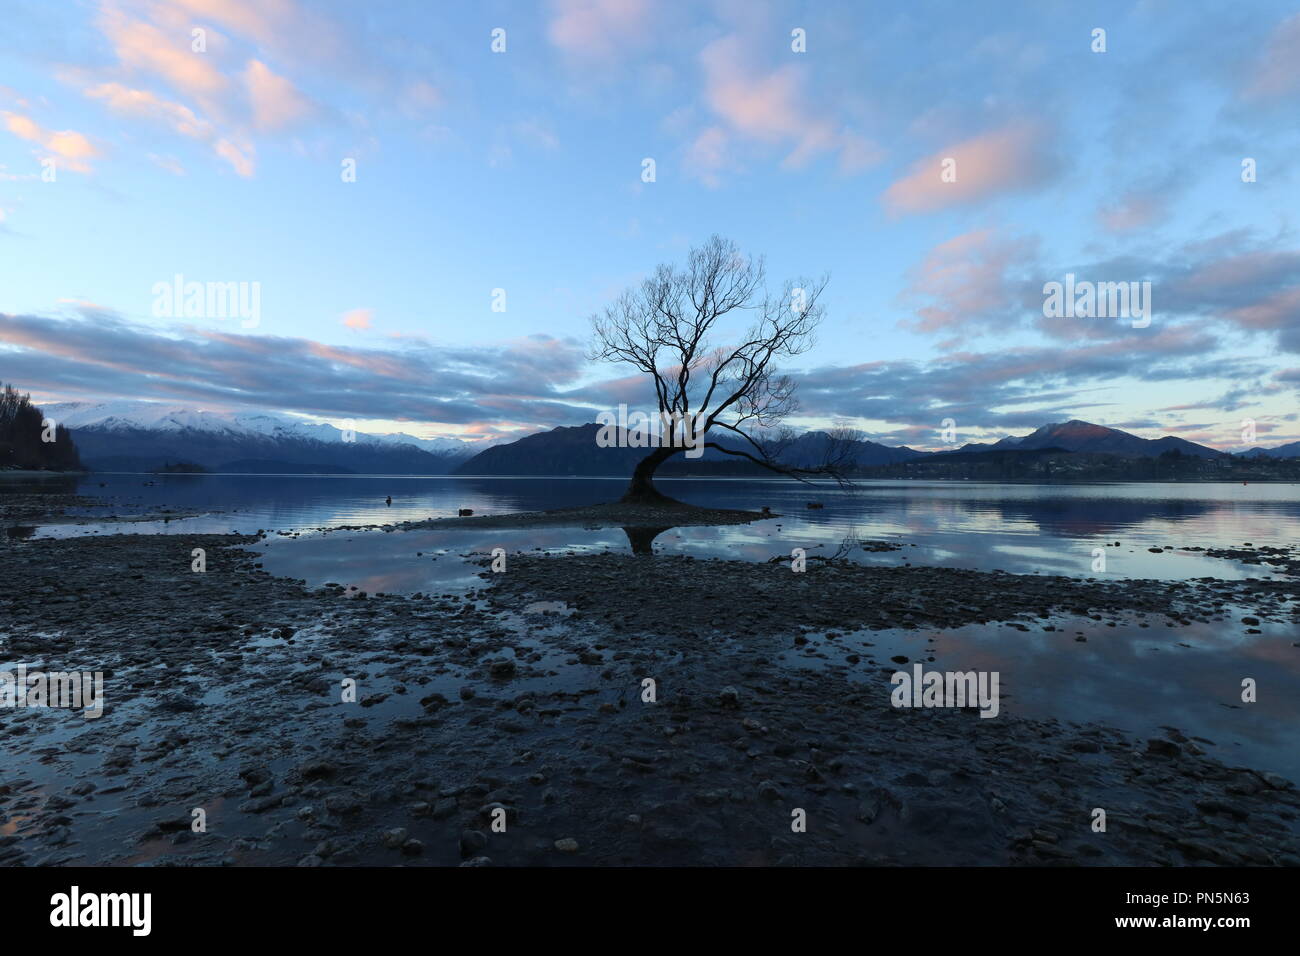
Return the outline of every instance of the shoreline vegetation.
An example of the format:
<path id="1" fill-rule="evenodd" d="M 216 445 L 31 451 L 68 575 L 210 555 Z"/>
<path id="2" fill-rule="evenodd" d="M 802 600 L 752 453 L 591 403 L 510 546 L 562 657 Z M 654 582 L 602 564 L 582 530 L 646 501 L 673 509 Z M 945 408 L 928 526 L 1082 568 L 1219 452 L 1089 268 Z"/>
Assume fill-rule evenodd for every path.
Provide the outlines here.
<path id="1" fill-rule="evenodd" d="M 398 596 L 274 577 L 259 567 L 256 535 L 179 534 L 0 540 L 10 583 L 0 598 L 0 661 L 105 672 L 105 713 L 97 721 L 29 709 L 4 713 L 13 763 L 0 780 L 0 821 L 15 824 L 0 840 L 0 864 L 407 864 L 1300 865 L 1300 793 L 1270 768 L 1241 768 L 1212 742 L 1170 728 L 1145 741 L 1104 724 L 1023 718 L 1006 706 L 992 721 L 969 709 L 900 709 L 890 706 L 889 673 L 920 661 L 875 658 L 871 630 L 984 624 L 1050 632 L 1070 648 L 1069 620 L 1142 620 L 1160 628 L 1224 619 L 1225 606 L 1251 608 L 1250 622 L 1296 622 L 1296 553 L 1267 548 L 1256 556 L 1292 579 L 1108 582 L 932 567 L 881 568 L 827 560 L 798 575 L 779 565 L 667 555 L 510 554 L 508 573 L 482 572 L 482 585 L 462 593 Z M 517 525 L 756 520 L 761 513 L 606 505 L 524 515 L 446 519 L 453 527 Z M 211 812 L 208 833 L 191 833 L 191 808 Z M 790 833 L 791 807 L 808 812 L 808 833 Z M 341 679 L 357 679 L 357 703 L 340 702 Z M 1092 832 L 1090 813 L 1106 808 L 1108 832 Z M 792 652 L 817 660 L 815 669 L 782 662 Z M 205 549 L 207 572 L 192 573 L 191 554 Z M 504 834 L 489 825 L 499 808 L 509 823 Z M 645 678 L 655 681 L 657 699 L 645 702 Z"/>
<path id="2" fill-rule="evenodd" d="M 66 476 L 89 475 L 94 473 L 84 468 L 68 469 L 42 468 L 37 469 L 0 465 L 0 475 L 21 477 L 26 476 Z"/>
<path id="3" fill-rule="evenodd" d="M 39 408 L 32 404 L 29 395 L 20 393 L 7 383 L 0 392 L 0 467 L 64 472 L 79 470 L 82 466 L 78 453 L 67 428 L 47 419 Z"/>

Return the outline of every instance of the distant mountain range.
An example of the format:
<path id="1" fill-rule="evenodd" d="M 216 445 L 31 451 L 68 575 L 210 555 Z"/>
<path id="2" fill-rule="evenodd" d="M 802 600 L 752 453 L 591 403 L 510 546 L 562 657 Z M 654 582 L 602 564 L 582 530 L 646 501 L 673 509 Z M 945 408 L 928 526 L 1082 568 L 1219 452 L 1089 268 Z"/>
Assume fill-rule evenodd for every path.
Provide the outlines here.
<path id="1" fill-rule="evenodd" d="M 852 442 L 850 459 L 862 470 L 924 460 L 939 462 L 959 455 L 963 461 L 989 452 L 999 459 L 1021 455 L 1037 459 L 1047 452 L 1131 459 L 1155 459 L 1172 456 L 1209 460 L 1233 460 L 1233 455 L 1173 436 L 1147 440 L 1120 430 L 1078 420 L 1046 425 L 1023 437 L 1008 437 L 992 444 L 970 443 L 949 451 L 928 452 L 865 441 Z M 629 475 L 636 462 L 649 451 L 644 448 L 597 448 L 595 438 L 600 426 L 593 424 L 558 428 L 490 448 L 458 464 L 453 473 L 468 475 Z M 681 455 L 669 460 L 661 469 L 662 474 L 766 473 L 761 467 L 710 449 L 694 462 Z M 826 446 L 831 439 L 825 431 L 805 432 L 784 451 L 780 460 L 795 467 L 813 467 L 824 459 Z M 1286 458 L 1300 455 L 1300 442 L 1271 449 L 1254 449 L 1245 456 Z M 737 448 L 745 447 L 735 439 L 713 438 L 709 439 Z"/>
<path id="2" fill-rule="evenodd" d="M 1157 457 L 1165 452 L 1177 451 L 1184 455 L 1206 458 L 1219 458 L 1227 453 L 1172 436 L 1155 439 L 1144 439 L 1120 430 L 1079 420 L 1071 420 L 1067 422 L 1044 425 L 1028 435 L 1020 438 L 1008 437 L 991 444 L 970 443 L 956 450 L 961 452 L 999 450 L 1034 450 L 1057 448 L 1071 452 L 1114 455 L 1126 458 Z"/>
<path id="3" fill-rule="evenodd" d="M 366 473 L 403 474 L 627 476 L 649 449 L 597 446 L 598 425 L 561 426 L 507 443 L 487 445 L 451 439 L 424 439 L 404 434 L 355 434 L 355 441 L 345 441 L 342 430 L 277 413 L 211 412 L 147 402 L 120 401 L 100 403 L 59 403 L 42 406 L 45 416 L 67 427 L 86 467 L 99 471 L 151 471 L 180 463 L 195 464 L 214 472 L 255 473 L 297 472 L 327 474 Z M 1044 425 L 1029 434 L 932 453 L 860 440 L 851 444 L 848 457 L 861 470 L 884 469 L 916 462 L 968 461 L 972 458 L 1040 458 L 1046 452 L 1127 459 L 1191 458 L 1207 460 L 1300 458 L 1300 442 L 1232 455 L 1173 436 L 1147 440 L 1117 429 L 1078 420 Z M 769 473 L 749 461 L 708 448 L 698 459 L 677 455 L 662 466 L 661 475 L 740 475 Z M 824 459 L 830 436 L 821 430 L 802 434 L 782 451 L 782 461 L 794 467 L 814 467 Z M 746 447 L 737 437 L 710 435 L 710 440 L 736 449 Z"/>
<path id="4" fill-rule="evenodd" d="M 453 473 L 465 475 L 556 475 L 629 476 L 636 465 L 652 449 L 636 447 L 600 447 L 596 441 L 601 425 L 592 423 L 579 426 L 563 426 L 490 448 L 460 463 Z M 748 460 L 707 447 L 699 457 L 692 459 L 682 453 L 664 463 L 658 473 L 666 475 L 705 474 L 771 474 L 760 466 Z M 804 433 L 783 450 L 781 460 L 795 467 L 813 467 L 824 459 L 829 436 L 819 431 Z M 852 461 L 859 466 L 883 465 L 908 460 L 926 454 L 906 448 L 894 448 L 867 441 L 853 442 Z M 732 449 L 755 450 L 738 438 L 710 433 L 708 440 Z"/>
<path id="5" fill-rule="evenodd" d="M 1246 457 L 1291 458 L 1300 457 L 1300 441 L 1270 448 L 1256 447 L 1242 454 Z"/>
<path id="6" fill-rule="evenodd" d="M 469 443 L 454 439 L 423 439 L 403 434 L 378 435 L 356 432 L 353 441 L 344 441 L 345 433 L 333 425 L 308 423 L 285 414 L 212 412 L 145 402 L 124 401 L 100 403 L 55 403 L 42 406 L 45 416 L 67 427 L 86 467 L 95 471 L 152 471 L 174 463 L 193 463 L 215 472 L 254 473 L 327 473 L 446 474 L 475 451 Z"/>

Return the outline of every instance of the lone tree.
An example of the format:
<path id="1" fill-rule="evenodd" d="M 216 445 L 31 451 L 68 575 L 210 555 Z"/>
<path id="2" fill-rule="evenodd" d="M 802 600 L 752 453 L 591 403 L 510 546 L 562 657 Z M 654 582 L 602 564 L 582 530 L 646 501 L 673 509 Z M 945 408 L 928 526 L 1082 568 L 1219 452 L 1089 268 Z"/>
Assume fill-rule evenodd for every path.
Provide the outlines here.
<path id="1" fill-rule="evenodd" d="M 689 252 L 684 268 L 664 263 L 637 288 L 630 288 L 593 318 L 592 359 L 628 364 L 652 379 L 661 423 L 684 422 L 695 432 L 691 442 L 749 461 L 777 473 L 801 479 L 821 475 L 842 481 L 852 458 L 854 433 L 844 428 L 829 433 L 818 462 L 810 467 L 795 467 L 779 460 L 795 436 L 781 421 L 798 409 L 793 380 L 779 373 L 774 361 L 808 351 L 825 309 L 819 300 L 829 278 L 787 280 L 779 297 L 766 291 L 764 262 L 741 255 L 735 243 L 716 236 Z M 629 503 L 676 503 L 655 490 L 652 479 L 660 465 L 685 449 L 684 443 L 662 441 L 637 465 L 622 501 Z M 733 314 L 751 319 L 748 329 L 734 339 L 738 344 L 715 347 L 711 340 L 720 321 Z M 732 439 L 726 446 L 713 439 L 725 435 Z"/>

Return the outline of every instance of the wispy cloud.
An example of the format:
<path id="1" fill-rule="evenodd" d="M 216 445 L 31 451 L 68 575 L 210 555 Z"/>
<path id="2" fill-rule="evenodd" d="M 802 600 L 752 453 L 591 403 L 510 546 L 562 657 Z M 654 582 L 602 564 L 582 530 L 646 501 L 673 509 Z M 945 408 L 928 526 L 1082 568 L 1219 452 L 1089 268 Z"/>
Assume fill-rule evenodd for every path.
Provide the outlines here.
<path id="1" fill-rule="evenodd" d="M 1273 100 L 1289 97 L 1300 92 L 1300 13 L 1296 13 L 1279 23 L 1270 35 L 1241 92 L 1246 100 Z"/>
<path id="2" fill-rule="evenodd" d="M 313 104 L 286 78 L 275 73 L 265 64 L 257 60 L 250 60 L 243 75 L 252 106 L 254 126 L 261 131 L 279 131 L 295 126 L 311 116 L 315 110 Z"/>
<path id="3" fill-rule="evenodd" d="M 1022 120 L 948 146 L 914 163 L 907 175 L 891 184 L 882 197 L 886 209 L 895 216 L 931 212 L 987 199 L 998 195 L 1032 189 L 1049 180 L 1058 168 L 1047 129 L 1039 124 Z"/>
<path id="4" fill-rule="evenodd" d="M 100 156 L 102 151 L 87 135 L 71 130 L 47 130 L 29 116 L 7 111 L 0 111 L 0 118 L 9 132 L 22 139 L 38 145 L 37 155 L 42 159 L 53 160 L 57 168 L 65 168 L 81 173 L 88 173 L 91 169 L 90 161 Z"/>
<path id="5" fill-rule="evenodd" d="M 254 147 L 246 142 L 238 144 L 220 135 L 214 125 L 196 115 L 192 110 L 182 104 L 166 100 L 148 91 L 130 88 L 111 81 L 84 90 L 86 97 L 104 102 L 112 112 L 162 124 L 182 136 L 207 144 L 215 154 L 230 165 L 239 175 L 247 177 L 254 174 Z"/>
<path id="6" fill-rule="evenodd" d="M 709 184 L 716 185 L 722 172 L 738 162 L 732 154 L 748 145 L 762 144 L 783 150 L 782 167 L 801 168 L 822 154 L 837 155 L 841 170 L 854 173 L 877 163 L 884 152 L 863 135 L 835 121 L 826 111 L 814 106 L 805 88 L 805 69 L 792 63 L 768 70 L 758 66 L 750 50 L 751 42 L 739 34 L 729 34 L 709 44 L 699 55 L 704 75 L 704 100 L 718 122 L 700 131 L 687 150 L 688 168 Z"/>
<path id="7" fill-rule="evenodd" d="M 566 54 L 579 60 L 612 60 L 628 47 L 643 43 L 654 11 L 649 0 L 553 0 L 551 17 L 547 25 L 547 36 L 551 43 Z"/>
<path id="8" fill-rule="evenodd" d="M 904 324 L 922 333 L 944 333 L 953 336 L 945 345 L 955 347 L 959 334 L 972 335 L 993 328 L 1007 328 L 1023 322 L 1026 307 L 1024 274 L 1035 252 L 1036 242 L 1028 238 L 1004 236 L 987 227 L 958 235 L 935 246 L 911 272 L 902 300 L 920 302 L 913 320 L 904 320 Z"/>

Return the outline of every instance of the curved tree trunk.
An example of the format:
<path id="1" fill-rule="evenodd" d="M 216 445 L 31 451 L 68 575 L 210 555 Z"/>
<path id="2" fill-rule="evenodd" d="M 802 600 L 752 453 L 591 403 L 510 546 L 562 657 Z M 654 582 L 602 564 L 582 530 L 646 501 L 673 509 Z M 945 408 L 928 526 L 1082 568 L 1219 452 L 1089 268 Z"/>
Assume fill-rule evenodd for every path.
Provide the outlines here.
<path id="1" fill-rule="evenodd" d="M 654 450 L 637 464 L 627 490 L 621 500 L 624 503 L 641 503 L 645 504 L 664 503 L 677 504 L 675 500 L 661 494 L 654 486 L 652 479 L 655 472 L 662 463 L 682 449 L 674 447 L 661 447 Z"/>

